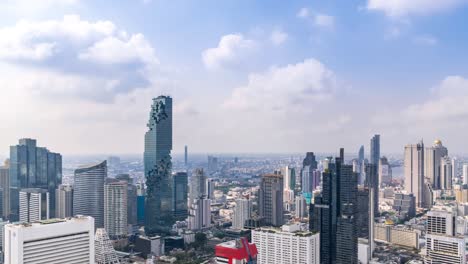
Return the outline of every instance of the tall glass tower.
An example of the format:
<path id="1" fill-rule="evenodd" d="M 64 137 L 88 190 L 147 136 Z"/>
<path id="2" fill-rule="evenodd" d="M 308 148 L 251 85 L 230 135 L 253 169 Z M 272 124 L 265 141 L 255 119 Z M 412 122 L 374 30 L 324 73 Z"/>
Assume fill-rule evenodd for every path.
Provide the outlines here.
<path id="1" fill-rule="evenodd" d="M 168 234 L 174 222 L 172 207 L 173 205 L 171 172 L 172 168 L 171 156 L 172 144 L 172 98 L 167 96 L 160 96 L 153 99 L 148 125 L 148 130 L 145 135 L 144 165 L 147 189 L 145 216 L 145 229 L 148 234 Z"/>

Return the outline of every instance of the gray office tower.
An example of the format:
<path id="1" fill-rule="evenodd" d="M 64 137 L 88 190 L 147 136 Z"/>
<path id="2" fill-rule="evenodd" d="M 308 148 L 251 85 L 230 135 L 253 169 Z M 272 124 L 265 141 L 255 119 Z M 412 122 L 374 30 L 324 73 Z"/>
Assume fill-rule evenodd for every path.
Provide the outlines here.
<path id="1" fill-rule="evenodd" d="M 316 158 L 314 154 L 314 152 L 308 152 L 307 151 L 306 156 L 303 161 L 303 165 L 301 169 L 300 177 L 298 183 L 299 184 L 301 185 L 299 190 L 297 191 L 304 191 L 303 188 L 305 186 L 302 186 L 303 183 L 304 173 L 313 173 L 314 170 L 317 169 L 317 164 Z"/>
<path id="2" fill-rule="evenodd" d="M 53 153 L 42 147 L 37 147 L 37 143 L 35 139 L 26 139 L 19 139 L 19 144 L 10 147 L 10 166 L 9 170 L 10 178 L 10 220 L 15 221 L 19 220 L 19 191 L 24 188 L 34 188 L 47 189 L 50 194 L 50 216 L 55 218 L 55 190 L 62 181 L 62 156 L 57 153 Z"/>
<path id="3" fill-rule="evenodd" d="M 273 174 L 269 174 L 263 175 L 261 181 L 260 185 L 258 202 L 259 206 L 259 215 L 263 220 L 266 225 L 273 226 L 279 226 L 283 225 L 283 177 L 278 171 Z"/>
<path id="4" fill-rule="evenodd" d="M 344 165 L 344 150 L 340 149 L 340 157 L 335 158 L 335 162 L 330 162 L 329 167 L 323 172 L 322 192 L 315 197 L 315 204 L 310 204 L 310 229 L 314 232 L 320 232 L 320 263 L 325 264 L 345 263 L 358 264 L 358 229 L 356 221 L 357 201 L 357 174 L 353 172 L 352 165 Z"/>
<path id="5" fill-rule="evenodd" d="M 107 174 L 107 161 L 102 161 L 104 162 L 79 167 L 74 173 L 74 182 L 73 205 L 73 215 L 81 215 L 92 216 L 95 221 L 95 228 L 104 228 L 104 185 Z"/>
<path id="6" fill-rule="evenodd" d="M 63 218 L 72 217 L 73 215 L 73 187 L 70 185 L 59 185 L 57 190 L 56 188 L 56 217 L 59 218 Z"/>
<path id="7" fill-rule="evenodd" d="M 188 176 L 186 172 L 177 172 L 173 177 L 173 210 L 175 219 L 181 221 L 186 219 L 188 215 L 188 206 L 187 201 L 188 197 L 187 192 L 188 194 Z"/>
<path id="8" fill-rule="evenodd" d="M 172 195 L 172 181 L 171 177 L 172 165 L 171 155 L 172 145 L 172 98 L 167 96 L 160 96 L 154 99 L 149 117 L 148 130 L 145 135 L 144 168 L 147 189 L 146 192 L 145 218 L 145 228 L 148 235 L 159 234 L 168 234 L 170 231 L 174 222 L 173 214 L 172 210 L 173 206 Z"/>
<path id="9" fill-rule="evenodd" d="M 133 178 L 131 178 L 129 174 L 120 174 L 116 176 L 116 179 L 122 181 L 126 181 L 127 183 L 127 223 L 130 225 L 135 226 L 138 224 L 137 217 L 137 186 L 133 184 Z"/>
<path id="10" fill-rule="evenodd" d="M 370 201 L 373 205 L 373 209 L 374 215 L 376 218 L 379 214 L 379 188 L 378 165 L 376 164 L 366 164 L 365 167 L 365 173 L 366 177 L 365 184 L 369 189 L 369 193 L 372 194 L 372 197 L 369 197 Z"/>
<path id="11" fill-rule="evenodd" d="M 196 199 L 205 198 L 206 198 L 207 177 L 205 174 L 203 169 L 199 168 L 197 169 L 196 169 L 191 177 L 190 181 L 190 185 L 189 196 L 190 203 L 193 203 Z"/>
<path id="12" fill-rule="evenodd" d="M 379 164 L 380 156 L 380 135 L 375 135 L 371 138 L 370 145 L 370 163 L 373 164 L 377 165 Z"/>
<path id="13" fill-rule="evenodd" d="M 188 166 L 188 146 L 186 145 L 184 149 L 184 163 L 186 170 Z"/>

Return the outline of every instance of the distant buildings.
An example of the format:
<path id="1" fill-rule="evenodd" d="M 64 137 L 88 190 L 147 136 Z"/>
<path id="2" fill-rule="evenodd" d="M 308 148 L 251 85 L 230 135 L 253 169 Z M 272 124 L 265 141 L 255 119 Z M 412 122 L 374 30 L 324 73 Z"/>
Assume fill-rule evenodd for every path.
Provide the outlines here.
<path id="1" fill-rule="evenodd" d="M 278 171 L 274 174 L 269 174 L 263 175 L 261 180 L 259 194 L 258 202 L 259 206 L 259 216 L 264 219 L 265 225 L 278 226 L 283 225 L 283 176 Z"/>
<path id="2" fill-rule="evenodd" d="M 188 148 L 187 144 L 184 148 L 184 165 L 187 170 L 188 167 Z"/>
<path id="3" fill-rule="evenodd" d="M 462 170 L 463 184 L 467 184 L 468 186 L 468 164 L 464 164 L 462 168 Z"/>
<path id="4" fill-rule="evenodd" d="M 425 179 L 425 168 L 424 143 L 421 141 L 420 143 L 413 145 L 409 145 L 405 146 L 404 159 L 405 189 L 407 193 L 411 193 L 414 195 L 417 207 L 428 208 L 432 208 L 432 193 L 431 184 L 429 180 Z"/>
<path id="5" fill-rule="evenodd" d="M 312 192 L 313 184 L 312 180 L 313 178 L 313 173 L 317 168 L 317 163 L 316 158 L 313 152 L 307 152 L 305 157 L 303 161 L 303 165 L 301 169 L 300 176 L 301 181 L 300 182 L 301 186 L 300 191 L 304 193 L 308 193 L 307 192 L 311 193 Z"/>
<path id="6" fill-rule="evenodd" d="M 104 185 L 104 226 L 108 234 L 112 238 L 120 237 L 127 235 L 128 220 L 127 209 L 128 209 L 127 204 L 128 200 L 127 193 L 127 185 L 128 185 L 126 181 L 120 181 L 116 180 L 116 181 L 109 182 Z"/>
<path id="7" fill-rule="evenodd" d="M 316 264 L 323 263 L 320 259 L 320 234 L 311 232 L 302 231 L 301 232 L 297 226 L 286 226 L 281 229 L 271 228 L 264 228 L 252 230 L 252 241 L 256 246 L 258 250 L 257 261 L 258 264 L 285 263 L 310 264 Z"/>
<path id="8" fill-rule="evenodd" d="M 51 152 L 45 148 L 37 146 L 36 139 L 19 139 L 19 144 L 10 147 L 10 166 L 9 170 L 10 178 L 10 215 L 10 219 L 14 221 L 19 220 L 19 190 L 26 188 L 39 188 L 48 190 L 51 202 L 50 207 L 50 216 L 55 217 L 55 190 L 62 181 L 62 157 L 60 154 Z"/>
<path id="9" fill-rule="evenodd" d="M 95 263 L 94 248 L 94 223 L 92 217 L 76 217 L 74 218 L 61 220 L 57 219 L 46 220 L 28 225 L 20 224 L 6 224 L 5 229 L 5 264 L 45 263 L 50 264 L 77 263 Z"/>
<path id="10" fill-rule="evenodd" d="M 371 138 L 370 145 L 370 164 L 373 164 L 377 166 L 379 164 L 380 156 L 380 135 L 375 135 Z"/>
<path id="11" fill-rule="evenodd" d="M 378 168 L 379 184 L 380 186 L 384 186 L 389 185 L 392 181 L 392 169 L 386 157 L 382 157 L 379 161 Z"/>
<path id="12" fill-rule="evenodd" d="M 209 174 L 216 172 L 218 169 L 218 158 L 213 156 L 208 156 L 208 173 L 211 173 Z"/>
<path id="13" fill-rule="evenodd" d="M 112 245 L 108 235 L 105 229 L 101 228 L 97 228 L 94 240 L 95 252 L 95 256 L 96 264 L 119 264 L 120 262 L 118 258 L 117 254 Z"/>
<path id="14" fill-rule="evenodd" d="M 226 242 L 219 244 L 215 247 L 216 263 L 236 264 L 249 263 L 255 263 L 258 253 L 257 248 L 255 244 L 248 243 L 247 238 L 242 238 L 240 239 Z"/>
<path id="15" fill-rule="evenodd" d="M 29 188 L 27 189 L 22 189 L 19 194 L 19 201 L 20 205 L 19 212 L 20 214 L 19 221 L 25 223 L 30 223 L 39 221 L 49 219 L 50 213 L 49 204 L 50 206 L 50 198 L 49 194 L 47 190 L 36 188 Z"/>
<path id="16" fill-rule="evenodd" d="M 441 189 L 441 159 L 447 156 L 448 152 L 447 148 L 443 146 L 441 140 L 435 140 L 434 145 L 425 149 L 425 176 L 429 178 L 429 179 L 432 184 L 432 189 Z"/>
<path id="17" fill-rule="evenodd" d="M 357 203 L 357 173 L 353 172 L 352 165 L 344 165 L 344 150 L 340 149 L 340 157 L 335 158 L 335 162 L 330 162 L 327 169 L 323 173 L 322 191 L 319 195 L 315 197 L 315 203 L 310 205 L 310 210 L 309 215 L 310 221 L 309 225 L 311 232 L 320 232 L 320 263 L 326 264 L 337 263 L 358 263 L 358 229 L 356 221 Z"/>
<path id="18" fill-rule="evenodd" d="M 3 219 L 7 219 L 9 217 L 10 213 L 10 185 L 9 164 L 9 160 L 6 160 L 4 166 L 0 166 L 0 180 L 1 208 L 0 215 L 1 213 Z"/>
<path id="19" fill-rule="evenodd" d="M 70 185 L 59 185 L 57 189 L 56 190 L 56 217 L 59 218 L 65 218 L 73 216 L 73 187 Z"/>
<path id="20" fill-rule="evenodd" d="M 195 169 L 194 173 L 193 174 L 190 179 L 189 201 L 190 202 L 192 202 L 196 200 L 205 197 L 206 199 L 206 195 L 207 191 L 206 192 L 207 184 L 207 178 L 203 170 L 204 169 Z"/>
<path id="21" fill-rule="evenodd" d="M 234 209 L 234 214 L 232 227 L 235 229 L 244 229 L 245 223 L 249 218 L 250 220 L 252 213 L 252 201 L 249 199 L 242 198 L 244 199 L 237 199 L 236 202 L 236 206 Z"/>
<path id="22" fill-rule="evenodd" d="M 187 172 L 178 172 L 173 175 L 173 198 L 174 196 L 173 203 L 173 208 L 174 216 L 176 220 L 185 220 L 188 215 L 188 201 L 187 203 L 188 195 L 188 177 Z"/>
<path id="23" fill-rule="evenodd" d="M 148 125 L 148 130 L 145 135 L 144 168 L 147 188 L 146 193 L 145 227 L 148 234 L 160 233 L 163 234 L 169 232 L 174 222 L 172 209 L 173 205 L 172 198 L 172 183 L 171 179 L 172 165 L 171 155 L 172 147 L 172 98 L 167 96 L 160 96 L 153 99 Z"/>
<path id="24" fill-rule="evenodd" d="M 73 209 L 73 215 L 86 215 L 94 218 L 96 228 L 100 228 L 104 227 L 104 185 L 107 174 L 107 164 L 105 160 L 104 162 L 82 166 L 75 170 L 74 177 Z"/>

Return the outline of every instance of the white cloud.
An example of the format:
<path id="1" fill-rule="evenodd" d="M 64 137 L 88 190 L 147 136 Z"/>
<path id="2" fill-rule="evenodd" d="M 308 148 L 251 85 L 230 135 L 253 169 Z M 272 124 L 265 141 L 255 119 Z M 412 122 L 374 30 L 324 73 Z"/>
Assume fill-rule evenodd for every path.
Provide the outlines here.
<path id="1" fill-rule="evenodd" d="M 320 62 L 314 59 L 308 59 L 303 62 L 283 67 L 273 67 L 264 73 L 251 74 L 247 85 L 237 88 L 233 91 L 232 96 L 223 104 L 229 108 L 247 110 L 252 110 L 281 111 L 298 109 L 307 111 L 312 102 L 322 102 L 332 98 L 336 87 L 336 79 L 333 72 L 328 69 Z"/>
<path id="2" fill-rule="evenodd" d="M 309 17 L 310 14 L 309 9 L 304 7 L 305 8 L 301 8 L 299 12 L 297 13 L 297 17 L 301 18 L 305 18 Z"/>
<path id="3" fill-rule="evenodd" d="M 320 27 L 327 28 L 333 28 L 335 23 L 335 21 L 334 17 L 329 15 L 323 14 L 317 14 L 316 16 L 315 14 L 314 21 L 315 25 Z"/>
<path id="4" fill-rule="evenodd" d="M 256 46 L 256 42 L 250 39 L 246 39 L 242 34 L 231 34 L 222 36 L 217 47 L 208 49 L 202 52 L 202 59 L 206 68 L 211 69 L 218 69 L 226 67 L 234 66 L 240 63 L 240 61 L 253 51 Z"/>
<path id="5" fill-rule="evenodd" d="M 438 43 L 438 40 L 434 37 L 430 35 L 420 35 L 422 36 L 417 36 L 413 38 L 414 43 L 422 45 L 434 46 L 435 45 Z"/>
<path id="6" fill-rule="evenodd" d="M 282 45 L 288 38 L 288 34 L 285 32 L 281 30 L 274 30 L 271 34 L 270 39 L 273 44 L 277 46 Z"/>
<path id="7" fill-rule="evenodd" d="M 367 5 L 368 10 L 384 12 L 387 16 L 394 18 L 403 17 L 413 15 L 426 15 L 445 11 L 453 9 L 467 3 L 468 1 L 464 0 L 368 0 Z"/>

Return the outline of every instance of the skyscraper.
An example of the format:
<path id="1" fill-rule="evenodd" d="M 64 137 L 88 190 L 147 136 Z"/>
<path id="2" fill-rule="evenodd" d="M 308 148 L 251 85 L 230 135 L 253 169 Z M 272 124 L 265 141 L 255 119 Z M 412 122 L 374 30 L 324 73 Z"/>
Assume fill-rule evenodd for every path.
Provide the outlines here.
<path id="1" fill-rule="evenodd" d="M 214 196 L 215 186 L 216 185 L 214 179 L 207 179 L 206 182 L 205 194 L 207 199 L 209 199 L 214 200 Z"/>
<path id="2" fill-rule="evenodd" d="M 189 200 L 192 202 L 199 198 L 206 197 L 207 178 L 205 174 L 203 169 L 196 169 L 192 176 L 191 175 L 190 181 Z"/>
<path id="3" fill-rule="evenodd" d="M 283 177 L 278 171 L 274 174 L 269 174 L 263 175 L 261 181 L 260 185 L 258 202 L 259 206 L 259 216 L 263 218 L 266 225 L 277 226 L 281 226 L 283 223 Z"/>
<path id="4" fill-rule="evenodd" d="M 426 188 L 425 184 L 426 180 L 425 181 L 424 150 L 424 143 L 421 141 L 420 143 L 413 145 L 409 145 L 405 146 L 404 161 L 405 188 L 406 192 L 414 195 L 416 202 L 416 207 L 425 207 L 430 206 L 426 204 L 425 198 L 428 194 L 425 194 Z"/>
<path id="5" fill-rule="evenodd" d="M 379 212 L 379 180 L 377 166 L 376 164 L 366 164 L 365 168 L 366 180 L 365 184 L 369 187 L 369 192 L 371 196 L 369 198 L 373 208 L 374 216 L 378 216 Z"/>
<path id="6" fill-rule="evenodd" d="M 73 205 L 73 215 L 83 215 L 92 216 L 95 221 L 95 227 L 100 228 L 104 227 L 104 185 L 107 174 L 107 161 L 102 161 L 104 162 L 82 166 L 75 170 L 74 175 L 74 182 Z"/>
<path id="7" fill-rule="evenodd" d="M 127 182 L 127 224 L 132 226 L 136 226 L 138 224 L 137 217 L 137 188 L 138 187 L 133 184 L 133 178 L 131 178 L 129 174 L 120 174 L 116 176 L 116 179 Z"/>
<path id="8" fill-rule="evenodd" d="M 284 190 L 295 190 L 296 182 L 296 176 L 295 169 L 289 166 L 287 166 L 282 169 L 282 173 L 284 176 Z"/>
<path id="9" fill-rule="evenodd" d="M 251 218 L 252 206 L 252 201 L 248 199 L 243 198 L 241 199 L 237 199 L 236 201 L 236 205 L 234 209 L 234 214 L 232 226 L 235 229 L 243 229 L 245 225 L 245 221 Z"/>
<path id="10" fill-rule="evenodd" d="M 202 197 L 194 200 L 189 211 L 188 222 L 188 228 L 191 230 L 200 230 L 211 227 L 211 200 Z"/>
<path id="11" fill-rule="evenodd" d="M 392 170 L 387 158 L 387 157 L 384 156 L 379 160 L 378 169 L 379 184 L 380 186 L 384 186 L 390 184 L 392 181 Z"/>
<path id="12" fill-rule="evenodd" d="M 443 146 L 441 140 L 435 140 L 434 145 L 425 149 L 425 177 L 429 178 L 433 189 L 441 189 L 441 158 L 442 158 L 448 155 L 448 151 L 446 147 Z"/>
<path id="13" fill-rule="evenodd" d="M 311 184 L 313 183 L 307 180 L 313 178 L 313 171 L 317 169 L 317 163 L 316 158 L 313 152 L 307 152 L 305 157 L 303 161 L 303 165 L 301 169 L 300 178 L 301 189 L 300 190 L 304 193 L 310 193 L 312 188 Z M 303 179 L 306 178 L 308 179 Z"/>
<path id="14" fill-rule="evenodd" d="M 110 237 L 114 238 L 123 236 L 127 234 L 128 215 L 127 214 L 127 181 L 113 181 L 105 184 L 104 187 L 104 226 L 106 230 Z"/>
<path id="15" fill-rule="evenodd" d="M 352 165 L 344 165 L 344 150 L 340 149 L 340 157 L 335 158 L 335 163 L 330 162 L 327 169 L 323 172 L 322 192 L 315 198 L 315 204 L 310 204 L 310 229 L 314 232 L 320 232 L 320 263 L 324 264 L 339 263 L 358 263 L 357 246 L 358 248 L 358 229 L 356 221 L 357 201 L 357 174 L 352 171 Z"/>
<path id="16" fill-rule="evenodd" d="M 370 143 L 370 163 L 376 165 L 380 164 L 379 163 L 380 155 L 380 135 L 377 134 L 372 137 Z"/>
<path id="17" fill-rule="evenodd" d="M 10 211 L 10 183 L 9 166 L 9 162 L 10 161 L 6 160 L 4 166 L 0 166 L 0 186 L 2 193 L 2 210 L 0 213 L 1 214 L 3 219 L 7 219 L 9 217 Z"/>
<path id="18" fill-rule="evenodd" d="M 153 99 L 148 125 L 148 130 L 145 135 L 144 165 L 147 189 L 146 194 L 145 227 L 148 234 L 158 233 L 163 234 L 169 232 L 174 222 L 172 210 L 173 205 L 172 198 L 172 183 L 171 179 L 172 163 L 171 155 L 172 147 L 172 98 L 167 96 L 160 96 Z"/>
<path id="19" fill-rule="evenodd" d="M 188 147 L 187 144 L 184 148 L 184 163 L 186 170 L 188 166 Z"/>
<path id="20" fill-rule="evenodd" d="M 13 221 L 18 220 L 19 200 L 19 191 L 24 188 L 36 188 L 47 189 L 50 195 L 51 204 L 50 205 L 50 213 L 53 218 L 55 215 L 55 190 L 62 181 L 62 159 L 61 154 L 49 152 L 46 148 L 38 147 L 35 139 L 20 139 L 18 145 L 10 147 L 10 168 L 9 172 L 10 176 L 10 217 Z"/>
<path id="21" fill-rule="evenodd" d="M 362 144 L 361 146 L 358 153 L 358 158 L 359 164 L 362 164 L 363 160 L 364 162 L 365 156 L 364 147 Z"/>
<path id="22" fill-rule="evenodd" d="M 49 206 L 50 202 L 49 198 L 49 194 L 46 189 L 32 188 L 22 189 L 19 194 L 19 201 L 20 205 L 19 210 L 19 221 L 26 223 L 36 222 L 42 220 L 49 219 Z"/>
<path id="23" fill-rule="evenodd" d="M 306 199 L 304 196 L 300 195 L 297 195 L 295 201 L 295 217 L 301 219 L 306 218 L 308 215 L 307 208 L 307 204 Z"/>
<path id="24" fill-rule="evenodd" d="M 173 204 L 174 217 L 178 220 L 185 220 L 188 215 L 188 205 L 187 201 L 188 197 L 188 176 L 186 172 L 177 172 L 173 177 L 173 197 L 174 206 Z"/>
<path id="25" fill-rule="evenodd" d="M 365 154 L 364 147 L 362 144 L 361 146 L 358 153 L 357 167 L 357 171 L 355 171 L 359 174 L 358 177 L 358 183 L 361 184 L 364 182 L 363 171 L 363 166 L 365 159 Z"/>
<path id="26" fill-rule="evenodd" d="M 444 190 L 451 190 L 452 188 L 452 181 L 453 177 L 452 173 L 453 173 L 452 163 L 451 159 L 447 156 L 441 158 L 440 171 L 440 188 Z"/>
<path id="27" fill-rule="evenodd" d="M 73 216 L 73 187 L 70 185 L 59 185 L 57 190 L 56 188 L 56 217 L 59 218 L 65 218 Z"/>
<path id="28" fill-rule="evenodd" d="M 136 188 L 137 186 L 137 222 L 139 225 L 143 225 L 145 220 L 145 205 L 146 193 L 146 189 L 144 183 L 140 182 L 138 182 Z"/>
<path id="29" fill-rule="evenodd" d="M 468 185 L 468 164 L 464 164 L 462 168 L 463 173 L 462 174 L 463 180 L 463 184 Z"/>

